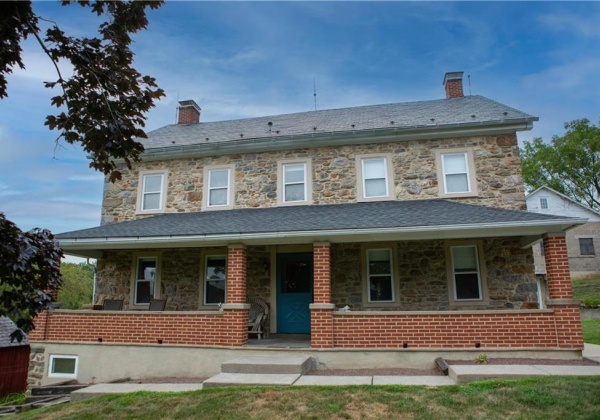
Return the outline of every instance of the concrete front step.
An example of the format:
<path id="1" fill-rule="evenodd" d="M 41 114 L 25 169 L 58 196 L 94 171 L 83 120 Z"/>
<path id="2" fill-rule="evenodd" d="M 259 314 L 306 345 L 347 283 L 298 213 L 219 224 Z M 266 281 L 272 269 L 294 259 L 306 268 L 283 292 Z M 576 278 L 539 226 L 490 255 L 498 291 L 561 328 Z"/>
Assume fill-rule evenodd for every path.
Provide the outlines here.
<path id="1" fill-rule="evenodd" d="M 257 374 L 303 374 L 312 368 L 316 363 L 312 357 L 308 356 L 277 356 L 253 356 L 243 357 L 227 361 L 222 363 L 221 368 L 221 373 Z"/>
<path id="2" fill-rule="evenodd" d="M 257 386 L 280 385 L 292 385 L 300 378 L 301 374 L 263 374 L 241 373 L 221 373 L 206 380 L 203 383 L 204 388 L 210 387 L 227 386 Z"/>
<path id="3" fill-rule="evenodd" d="M 600 366 L 548 365 L 451 365 L 449 368 L 449 376 L 455 383 L 459 384 L 490 379 L 501 379 L 520 378 L 540 376 L 600 376 Z"/>

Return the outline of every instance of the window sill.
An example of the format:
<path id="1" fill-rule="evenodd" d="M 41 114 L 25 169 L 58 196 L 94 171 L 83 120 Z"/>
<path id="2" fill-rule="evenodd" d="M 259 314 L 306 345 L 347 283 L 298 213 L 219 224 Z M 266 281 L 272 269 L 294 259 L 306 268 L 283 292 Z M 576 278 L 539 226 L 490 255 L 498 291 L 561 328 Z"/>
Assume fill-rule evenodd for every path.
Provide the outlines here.
<path id="1" fill-rule="evenodd" d="M 357 202 L 365 202 L 384 201 L 395 201 L 397 200 L 393 197 L 388 196 L 384 197 L 357 197 Z"/>
<path id="2" fill-rule="evenodd" d="M 477 192 L 459 193 L 441 193 L 441 192 L 438 194 L 439 198 L 475 198 L 479 197 L 478 193 Z"/>

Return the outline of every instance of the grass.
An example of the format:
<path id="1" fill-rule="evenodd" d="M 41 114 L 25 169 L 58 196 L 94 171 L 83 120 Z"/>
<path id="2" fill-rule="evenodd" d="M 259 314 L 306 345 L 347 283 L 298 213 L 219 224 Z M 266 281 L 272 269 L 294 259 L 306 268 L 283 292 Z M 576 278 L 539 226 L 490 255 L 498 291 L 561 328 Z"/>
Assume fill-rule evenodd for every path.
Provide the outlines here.
<path id="1" fill-rule="evenodd" d="M 16 393 L 14 394 L 10 394 L 6 396 L 0 397 L 0 405 L 19 405 L 24 404 L 26 398 L 25 393 Z"/>
<path id="2" fill-rule="evenodd" d="M 519 380 L 489 381 L 470 384 L 433 388 L 412 386 L 292 387 L 213 388 L 201 391 L 172 394 L 141 392 L 133 394 L 103 396 L 75 403 L 27 412 L 20 416 L 29 419 L 93 419 L 97 418 L 124 419 L 128 418 L 145 419 L 165 418 L 170 419 L 372 419 L 388 418 L 409 419 L 505 419 L 509 418 L 546 419 L 600 419 L 600 377 L 546 377 Z"/>
<path id="3" fill-rule="evenodd" d="M 584 342 L 589 343 L 600 345 L 600 319 L 582 319 L 582 325 Z"/>
<path id="4" fill-rule="evenodd" d="M 572 281 L 573 294 L 574 298 L 580 300 L 593 299 L 600 300 L 600 276 L 593 276 Z"/>

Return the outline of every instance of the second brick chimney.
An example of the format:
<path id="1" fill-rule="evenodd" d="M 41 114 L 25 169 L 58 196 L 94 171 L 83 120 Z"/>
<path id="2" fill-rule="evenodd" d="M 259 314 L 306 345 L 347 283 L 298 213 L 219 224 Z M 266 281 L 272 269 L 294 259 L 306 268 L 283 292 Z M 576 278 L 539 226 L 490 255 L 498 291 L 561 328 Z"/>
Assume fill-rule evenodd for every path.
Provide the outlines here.
<path id="1" fill-rule="evenodd" d="M 178 114 L 178 124 L 194 124 L 199 123 L 200 119 L 201 109 L 194 100 L 186 100 L 184 101 L 179 101 Z"/>
<path id="2" fill-rule="evenodd" d="M 444 77 L 443 85 L 445 86 L 446 98 L 455 98 L 464 96 L 462 78 L 463 80 L 463 72 L 447 72 Z"/>

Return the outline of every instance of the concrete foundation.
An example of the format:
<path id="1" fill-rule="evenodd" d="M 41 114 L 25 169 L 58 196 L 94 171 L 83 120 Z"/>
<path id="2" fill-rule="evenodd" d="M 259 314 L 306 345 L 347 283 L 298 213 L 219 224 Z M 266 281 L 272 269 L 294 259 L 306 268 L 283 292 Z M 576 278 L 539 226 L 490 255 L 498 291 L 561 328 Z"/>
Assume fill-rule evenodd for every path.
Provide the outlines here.
<path id="1" fill-rule="evenodd" d="M 135 379 L 149 377 L 209 377 L 220 373 L 222 362 L 243 357 L 271 357 L 275 355 L 314 357 L 317 361 L 317 368 L 321 370 L 334 369 L 401 368 L 434 368 L 436 357 L 443 357 L 447 359 L 473 359 L 482 352 L 492 358 L 513 357 L 532 358 L 581 359 L 581 351 L 553 349 L 480 349 L 466 350 L 440 349 L 431 350 L 420 349 L 365 350 L 361 349 L 344 350 L 332 349 L 314 350 L 306 348 L 293 349 L 280 349 L 249 347 L 238 348 L 152 345 L 126 345 L 99 343 L 76 344 L 49 342 L 35 342 L 34 347 L 45 347 L 44 373 L 40 384 L 45 385 L 62 382 L 65 378 L 48 378 L 48 363 L 49 355 L 78 355 L 78 369 L 76 378 L 79 383 L 103 383 L 125 378 Z"/>

